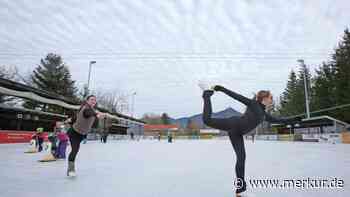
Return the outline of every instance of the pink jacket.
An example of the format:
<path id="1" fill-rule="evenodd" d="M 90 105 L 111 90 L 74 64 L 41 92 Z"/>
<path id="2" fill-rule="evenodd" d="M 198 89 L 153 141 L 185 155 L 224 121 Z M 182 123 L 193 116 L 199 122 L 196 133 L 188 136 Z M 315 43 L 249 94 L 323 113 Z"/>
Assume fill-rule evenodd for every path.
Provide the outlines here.
<path id="1" fill-rule="evenodd" d="M 59 132 L 57 135 L 57 136 L 60 142 L 61 141 L 68 141 L 69 139 L 68 135 L 67 134 L 63 132 Z"/>

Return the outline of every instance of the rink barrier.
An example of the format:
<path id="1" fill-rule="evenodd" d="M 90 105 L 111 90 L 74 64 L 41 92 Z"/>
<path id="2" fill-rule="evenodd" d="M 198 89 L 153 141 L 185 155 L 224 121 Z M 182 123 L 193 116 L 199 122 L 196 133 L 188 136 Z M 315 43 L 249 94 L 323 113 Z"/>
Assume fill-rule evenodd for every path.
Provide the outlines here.
<path id="1" fill-rule="evenodd" d="M 274 141 L 301 141 L 308 142 L 331 143 L 341 143 L 350 144 L 350 132 L 343 132 L 339 133 L 315 134 L 290 134 L 268 135 L 259 135 L 255 136 L 255 140 Z M 36 132 L 32 131 L 18 131 L 4 130 L 0 130 L 0 144 L 9 143 L 29 143 L 33 134 Z M 197 136 L 191 135 L 192 136 L 180 135 L 174 135 L 175 139 L 184 140 L 203 140 L 214 139 L 221 140 L 219 139 L 225 140 L 229 140 L 228 136 L 224 136 L 202 135 Z M 130 135 L 109 135 L 108 140 L 130 140 Z M 155 140 L 159 138 L 153 136 L 134 136 L 139 139 L 150 140 Z M 92 140 L 100 140 L 99 135 L 95 135 L 95 139 L 89 139 Z M 47 141 L 47 134 L 45 131 L 44 136 L 44 140 Z M 166 140 L 168 136 L 162 135 L 162 140 Z M 251 136 L 247 134 L 246 139 L 251 140 Z"/>
<path id="2" fill-rule="evenodd" d="M 328 143 L 334 143 L 339 144 L 337 143 L 342 143 L 341 134 L 342 133 L 322 133 L 324 134 L 316 133 L 312 133 L 310 134 L 302 134 L 304 143 L 305 142 L 311 142 Z"/>
<path id="3" fill-rule="evenodd" d="M 200 139 L 213 139 L 213 136 L 211 135 L 200 135 Z"/>
<path id="4" fill-rule="evenodd" d="M 4 130 L 0 130 L 0 144 L 11 143 L 29 143 L 33 134 L 36 132 L 32 131 L 18 131 Z M 47 141 L 47 135 L 48 135 L 45 131 L 44 133 L 44 141 Z"/>
<path id="5" fill-rule="evenodd" d="M 301 141 L 308 142 L 331 143 L 346 143 L 350 144 L 350 132 L 345 132 L 341 133 L 337 133 L 315 134 L 281 134 L 259 135 L 255 136 L 255 140 L 274 141 Z M 204 134 L 206 135 L 173 135 L 175 140 L 208 140 L 212 139 L 219 140 L 229 140 L 229 136 L 219 136 Z M 109 135 L 108 140 L 131 140 L 130 135 Z M 154 136 L 135 136 L 135 139 L 148 140 L 158 140 L 158 137 Z M 91 140 L 100 140 L 99 135 L 94 134 L 96 138 Z M 161 138 L 163 140 L 167 140 L 167 135 L 162 135 Z M 246 139 L 251 140 L 251 136 L 247 134 Z"/>
<path id="6" fill-rule="evenodd" d="M 340 133 L 325 133 L 321 134 L 317 133 L 309 134 L 283 134 L 267 135 L 269 134 L 263 135 L 257 135 L 253 138 L 256 140 L 269 141 L 291 141 L 308 142 L 329 143 L 335 144 L 344 143 L 350 144 L 350 132 L 344 132 Z M 247 140 L 252 140 L 252 135 L 246 135 L 245 138 Z"/>
<path id="7" fill-rule="evenodd" d="M 302 141 L 307 142 L 319 142 L 319 139 L 317 135 L 315 134 L 302 134 Z"/>
<path id="8" fill-rule="evenodd" d="M 282 135 L 278 135 L 278 141 L 294 141 L 294 135 L 290 134 L 280 134 Z"/>
<path id="9" fill-rule="evenodd" d="M 329 133 L 325 134 L 320 134 L 319 137 L 319 142 L 322 143 L 330 143 L 337 144 L 342 143 L 342 138 L 341 133 Z"/>
<path id="10" fill-rule="evenodd" d="M 259 140 L 270 141 L 276 141 L 278 140 L 278 136 L 276 135 L 255 135 L 255 140 Z M 252 138 L 251 136 L 250 138 Z"/>
<path id="11" fill-rule="evenodd" d="M 294 137 L 293 141 L 303 141 L 303 139 L 302 134 L 294 134 L 294 136 L 292 137 Z"/>

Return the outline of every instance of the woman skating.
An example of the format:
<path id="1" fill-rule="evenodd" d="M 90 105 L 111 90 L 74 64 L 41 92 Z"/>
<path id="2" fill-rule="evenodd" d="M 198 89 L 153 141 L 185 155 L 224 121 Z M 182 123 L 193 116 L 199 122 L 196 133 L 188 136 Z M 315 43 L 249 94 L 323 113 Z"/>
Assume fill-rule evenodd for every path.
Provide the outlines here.
<path id="1" fill-rule="evenodd" d="M 245 161 L 246 155 L 243 136 L 257 127 L 261 122 L 265 121 L 277 123 L 282 123 L 287 124 L 295 122 L 300 121 L 300 118 L 289 119 L 281 118 L 277 118 L 273 117 L 266 112 L 266 108 L 272 105 L 273 99 L 271 93 L 268 91 L 259 91 L 255 99 L 250 99 L 243 96 L 227 89 L 221 86 L 216 85 L 213 89 L 216 91 L 222 92 L 247 106 L 245 113 L 241 116 L 232 116 L 234 117 L 219 119 L 221 118 L 212 118 L 212 107 L 210 97 L 214 94 L 213 90 L 205 90 L 203 93 L 204 104 L 203 117 L 203 121 L 207 126 L 218 129 L 222 130 L 227 131 L 237 159 L 235 168 L 237 180 L 241 181 L 239 189 L 237 187 L 236 194 L 238 195 L 246 190 L 245 173 Z"/>
<path id="2" fill-rule="evenodd" d="M 69 129 L 67 134 L 68 134 L 71 146 L 71 151 L 68 158 L 68 165 L 67 176 L 75 176 L 75 159 L 78 152 L 79 152 L 80 146 L 81 141 L 85 139 L 87 134 L 90 130 L 96 118 L 102 118 L 106 115 L 102 113 L 95 112 L 94 108 L 96 104 L 96 97 L 92 95 L 89 95 L 86 100 L 81 106 L 77 114 L 76 119 L 71 128 Z"/>

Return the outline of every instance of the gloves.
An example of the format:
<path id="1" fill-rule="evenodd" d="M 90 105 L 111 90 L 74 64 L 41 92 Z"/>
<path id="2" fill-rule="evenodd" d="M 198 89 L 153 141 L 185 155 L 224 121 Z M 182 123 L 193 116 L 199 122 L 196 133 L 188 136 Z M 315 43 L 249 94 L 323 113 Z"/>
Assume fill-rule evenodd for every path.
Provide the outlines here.
<path id="1" fill-rule="evenodd" d="M 214 88 L 215 91 L 221 91 L 225 88 L 224 87 L 219 85 L 215 85 Z"/>

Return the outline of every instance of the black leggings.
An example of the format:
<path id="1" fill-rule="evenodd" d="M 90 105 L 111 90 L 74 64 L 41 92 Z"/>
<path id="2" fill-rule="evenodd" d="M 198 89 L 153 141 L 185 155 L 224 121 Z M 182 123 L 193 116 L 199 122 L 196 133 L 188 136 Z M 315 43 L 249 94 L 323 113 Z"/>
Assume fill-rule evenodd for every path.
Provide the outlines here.
<path id="1" fill-rule="evenodd" d="M 69 161 L 74 162 L 77 154 L 79 152 L 80 146 L 81 141 L 87 136 L 80 134 L 77 132 L 72 128 L 70 128 L 67 134 L 68 134 L 70 141 L 71 147 L 71 151 L 68 158 Z"/>
<path id="2" fill-rule="evenodd" d="M 221 118 L 212 118 L 212 107 L 211 103 L 210 98 L 204 98 L 204 99 L 203 122 L 208 126 L 209 126 L 213 128 L 223 130 L 228 132 L 231 143 L 236 154 L 237 159 L 235 169 L 237 178 L 239 178 L 243 181 L 244 181 L 245 171 L 245 163 L 246 155 L 244 143 L 243 134 L 240 128 L 239 121 L 239 117 Z"/>

